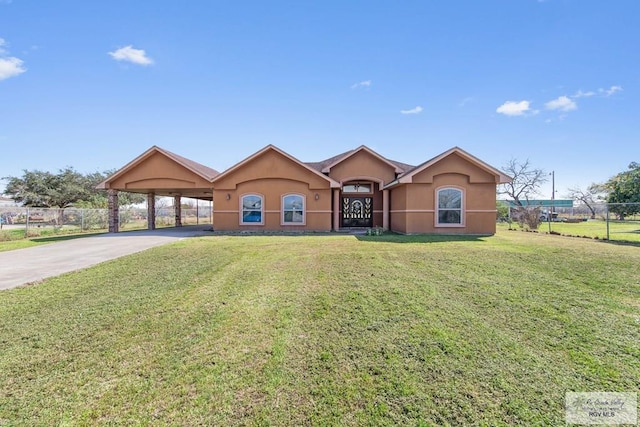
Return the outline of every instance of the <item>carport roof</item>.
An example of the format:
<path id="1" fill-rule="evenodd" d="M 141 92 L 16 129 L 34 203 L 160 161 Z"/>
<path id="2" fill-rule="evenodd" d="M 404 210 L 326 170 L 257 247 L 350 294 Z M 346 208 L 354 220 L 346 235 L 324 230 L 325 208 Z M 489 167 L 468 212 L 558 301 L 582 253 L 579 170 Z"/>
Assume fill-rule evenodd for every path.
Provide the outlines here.
<path id="1" fill-rule="evenodd" d="M 143 161 L 155 153 L 160 153 L 208 181 L 212 181 L 220 173 L 216 170 L 176 154 L 154 145 L 142 154 L 130 162 L 100 183 L 95 187 L 99 189 L 105 189 L 110 188 L 108 184 L 134 168 Z"/>

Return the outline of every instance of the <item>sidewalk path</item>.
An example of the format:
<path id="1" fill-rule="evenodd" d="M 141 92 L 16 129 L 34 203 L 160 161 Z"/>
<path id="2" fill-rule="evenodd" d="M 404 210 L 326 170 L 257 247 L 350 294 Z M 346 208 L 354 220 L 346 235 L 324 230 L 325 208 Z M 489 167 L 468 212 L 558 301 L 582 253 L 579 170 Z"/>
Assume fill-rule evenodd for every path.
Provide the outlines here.
<path id="1" fill-rule="evenodd" d="M 46 278 L 81 269 L 109 260 L 145 250 L 152 247 L 167 244 L 184 238 L 203 235 L 212 235 L 210 224 L 201 226 L 184 226 L 186 227 L 135 231 L 78 238 L 17 250 L 0 252 L 0 290 L 10 289 L 25 284 L 39 281 Z"/>

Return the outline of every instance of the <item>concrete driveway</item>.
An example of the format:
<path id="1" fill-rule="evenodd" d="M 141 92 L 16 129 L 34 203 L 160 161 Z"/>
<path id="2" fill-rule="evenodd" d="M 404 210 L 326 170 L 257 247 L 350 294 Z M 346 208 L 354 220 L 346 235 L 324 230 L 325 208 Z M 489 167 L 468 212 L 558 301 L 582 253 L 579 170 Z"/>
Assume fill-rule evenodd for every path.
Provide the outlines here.
<path id="1" fill-rule="evenodd" d="M 169 228 L 126 232 L 85 237 L 57 242 L 34 247 L 10 251 L 0 252 L 0 290 L 8 289 L 98 264 L 102 262 L 190 237 L 206 235 L 212 235 L 210 224 L 199 226 L 186 226 L 178 228 Z"/>

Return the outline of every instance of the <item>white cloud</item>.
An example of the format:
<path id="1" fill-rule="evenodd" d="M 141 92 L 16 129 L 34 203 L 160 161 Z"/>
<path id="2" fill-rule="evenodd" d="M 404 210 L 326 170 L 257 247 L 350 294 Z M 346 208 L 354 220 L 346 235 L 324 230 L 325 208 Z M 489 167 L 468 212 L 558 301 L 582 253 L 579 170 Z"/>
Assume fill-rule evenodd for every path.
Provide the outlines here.
<path id="1" fill-rule="evenodd" d="M 545 108 L 550 110 L 571 111 L 577 109 L 577 104 L 567 96 L 561 96 L 556 99 L 545 103 Z"/>
<path id="2" fill-rule="evenodd" d="M 3 80 L 12 77 L 16 76 L 25 72 L 27 70 L 23 66 L 24 61 L 16 57 L 6 56 L 9 52 L 3 47 L 7 46 L 7 42 L 2 38 L 0 38 L 0 80 Z"/>
<path id="3" fill-rule="evenodd" d="M 509 116 L 520 116 L 524 115 L 528 112 L 532 112 L 530 108 L 530 101 L 522 100 L 524 101 L 507 101 L 496 109 L 496 112 Z"/>
<path id="4" fill-rule="evenodd" d="M 18 58 L 12 57 L 6 58 L 0 58 L 0 80 L 3 80 L 12 77 L 16 76 L 25 72 L 26 70 L 23 66 L 23 61 Z"/>
<path id="5" fill-rule="evenodd" d="M 624 89 L 620 86 L 615 85 L 617 86 L 612 86 L 608 89 L 604 89 L 600 88 L 599 91 L 602 94 L 607 97 L 612 95 L 623 90 Z"/>
<path id="6" fill-rule="evenodd" d="M 472 102 L 476 100 L 472 97 L 465 97 L 459 104 L 458 103 L 459 107 L 463 107 Z"/>
<path id="7" fill-rule="evenodd" d="M 581 90 L 579 90 L 571 97 L 573 98 L 593 97 L 596 93 L 593 91 L 587 91 L 585 92 Z"/>
<path id="8" fill-rule="evenodd" d="M 400 113 L 403 114 L 418 114 L 422 112 L 423 110 L 424 109 L 420 106 L 417 106 L 413 108 L 408 110 L 401 110 Z"/>
<path id="9" fill-rule="evenodd" d="M 124 47 L 108 53 L 114 59 L 118 61 L 124 61 L 129 62 L 140 65 L 149 65 L 153 64 L 153 60 L 147 56 L 145 51 L 141 49 L 136 49 L 131 45 Z"/>
<path id="10" fill-rule="evenodd" d="M 368 88 L 371 86 L 372 82 L 371 80 L 365 80 L 367 81 L 362 81 L 351 85 L 351 89 L 364 88 Z"/>

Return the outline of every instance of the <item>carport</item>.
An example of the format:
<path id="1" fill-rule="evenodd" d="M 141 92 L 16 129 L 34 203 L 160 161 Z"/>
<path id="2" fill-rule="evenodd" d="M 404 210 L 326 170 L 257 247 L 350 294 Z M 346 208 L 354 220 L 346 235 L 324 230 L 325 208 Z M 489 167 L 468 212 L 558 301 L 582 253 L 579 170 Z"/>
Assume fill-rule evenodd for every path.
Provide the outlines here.
<path id="1" fill-rule="evenodd" d="M 147 195 L 147 228 L 151 230 L 155 229 L 155 196 L 174 197 L 175 217 L 175 226 L 181 227 L 181 198 L 185 197 L 209 201 L 213 201 L 213 186 L 211 180 L 220 173 L 215 170 L 156 146 L 149 149 L 102 182 L 96 188 L 108 190 L 108 225 L 110 233 L 117 233 L 119 229 L 119 216 L 118 193 L 122 191 L 134 193 L 142 193 Z"/>

